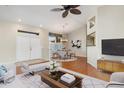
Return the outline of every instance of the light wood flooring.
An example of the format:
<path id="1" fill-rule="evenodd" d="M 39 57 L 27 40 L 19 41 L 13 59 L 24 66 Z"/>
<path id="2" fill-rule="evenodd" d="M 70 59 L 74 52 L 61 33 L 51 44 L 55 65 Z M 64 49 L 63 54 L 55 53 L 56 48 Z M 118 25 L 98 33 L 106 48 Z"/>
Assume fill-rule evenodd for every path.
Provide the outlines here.
<path id="1" fill-rule="evenodd" d="M 69 62 L 64 62 L 62 63 L 62 67 L 67 69 L 81 73 L 87 75 L 97 78 L 102 80 L 109 81 L 110 79 L 110 75 L 112 74 L 104 72 L 98 70 L 89 64 L 88 65 L 87 61 L 85 57 L 79 57 L 78 60 Z"/>
<path id="2" fill-rule="evenodd" d="M 98 70 L 89 64 L 88 65 L 87 61 L 85 57 L 80 57 L 75 61 L 67 62 L 63 62 L 62 65 L 62 67 L 73 71 L 78 72 L 83 74 L 88 75 L 92 77 L 93 77 L 103 80 L 109 81 L 110 77 L 111 74 L 109 73 L 102 72 Z M 16 74 L 21 74 L 22 72 L 20 66 L 16 66 Z"/>

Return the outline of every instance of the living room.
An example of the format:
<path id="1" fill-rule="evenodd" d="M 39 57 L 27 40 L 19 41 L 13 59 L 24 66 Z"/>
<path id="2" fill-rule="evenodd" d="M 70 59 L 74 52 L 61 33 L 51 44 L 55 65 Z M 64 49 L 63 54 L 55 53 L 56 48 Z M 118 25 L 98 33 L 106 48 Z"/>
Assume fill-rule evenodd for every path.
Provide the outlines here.
<path id="1" fill-rule="evenodd" d="M 9 74 L 0 77 L 1 80 L 0 87 L 7 88 L 11 87 L 12 88 L 16 87 L 21 88 L 21 87 L 26 88 L 40 88 L 63 87 L 77 87 L 90 88 L 90 87 L 94 88 L 103 87 L 101 88 L 110 87 L 124 87 L 123 83 L 124 78 L 123 73 L 124 70 L 123 57 L 124 59 L 123 52 L 120 57 L 119 54 L 114 55 L 103 53 L 103 40 L 107 40 L 112 39 L 114 40 L 123 39 L 124 36 L 123 31 L 123 14 L 124 6 L 114 6 L 108 5 L 110 6 L 88 5 L 70 5 L 64 6 L 58 5 L 51 5 L 41 6 L 43 5 L 35 6 L 19 6 L 1 5 L 0 8 L 1 13 L 0 18 L 0 52 L 1 50 L 0 57 L 0 62 L 1 68 L 9 68 L 8 70 Z M 56 81 L 57 83 L 48 76 L 48 72 L 44 72 L 42 75 L 42 71 L 54 71 L 59 69 L 59 74 L 66 74 L 71 77 L 75 76 L 76 79 L 74 83 L 70 84 L 66 84 L 61 82 Z M 54 54 L 51 50 L 51 43 L 54 45 L 59 43 L 60 48 L 55 46 Z M 116 70 L 113 71 L 111 65 L 113 61 L 116 63 Z M 101 60 L 103 64 L 105 60 L 107 64 L 107 69 L 102 65 L 101 67 Z M 110 84 L 111 80 L 117 80 L 117 84 Z M 78 11 L 76 15 L 70 10 L 73 9 Z M 56 37 L 50 41 L 49 38 L 51 35 Z M 68 11 L 68 14 L 63 16 L 64 11 Z M 60 10 L 55 11 L 56 9 L 60 8 Z M 52 78 L 58 78 L 57 76 Z"/>

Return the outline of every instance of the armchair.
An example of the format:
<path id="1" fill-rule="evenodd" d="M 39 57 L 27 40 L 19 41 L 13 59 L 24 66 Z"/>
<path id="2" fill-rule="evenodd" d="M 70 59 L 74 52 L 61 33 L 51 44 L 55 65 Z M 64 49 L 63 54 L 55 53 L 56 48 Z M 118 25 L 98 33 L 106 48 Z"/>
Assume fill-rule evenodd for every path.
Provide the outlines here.
<path id="1" fill-rule="evenodd" d="M 0 81 L 3 81 L 4 84 L 8 83 L 14 80 L 16 74 L 15 71 L 16 73 L 15 69 L 15 65 L 13 64 L 4 64 L 3 67 L 4 65 L 7 69 L 7 72 L 2 76 L 0 76 Z"/>
<path id="2" fill-rule="evenodd" d="M 124 72 L 116 72 L 112 74 L 110 78 L 110 82 L 106 85 L 106 88 L 124 88 Z"/>

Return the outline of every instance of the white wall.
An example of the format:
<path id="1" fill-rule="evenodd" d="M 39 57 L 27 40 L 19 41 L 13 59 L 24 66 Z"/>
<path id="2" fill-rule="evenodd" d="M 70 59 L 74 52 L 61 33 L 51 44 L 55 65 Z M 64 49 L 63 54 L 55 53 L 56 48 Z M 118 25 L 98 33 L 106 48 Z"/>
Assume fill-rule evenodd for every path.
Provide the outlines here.
<path id="1" fill-rule="evenodd" d="M 20 25 L 16 23 L 6 21 L 2 21 L 1 19 L 0 24 L 0 63 L 14 63 L 16 60 L 16 40 L 17 32 L 18 28 L 20 30 L 28 31 L 39 32 L 40 34 L 41 41 L 42 51 L 42 57 L 46 59 L 48 58 L 48 51 L 49 53 L 48 48 L 49 45 L 48 40 L 48 32 L 41 29 L 40 28 L 28 25 Z"/>
<path id="2" fill-rule="evenodd" d="M 82 47 L 83 48 L 79 49 L 72 48 L 70 44 L 69 43 L 69 48 L 70 48 L 75 51 L 77 51 L 78 55 L 85 56 L 87 56 L 87 59 L 88 63 L 89 63 L 94 66 L 96 66 L 96 60 L 98 56 L 96 55 L 98 54 L 97 51 L 97 46 L 91 47 L 87 47 L 86 49 L 86 35 L 92 33 L 92 31 L 87 31 L 86 26 L 84 27 L 83 28 L 73 32 L 70 34 L 69 32 L 69 36 L 68 34 L 70 40 L 73 39 L 77 39 L 75 40 L 80 39 L 82 40 Z M 96 20 L 97 18 L 97 8 L 100 6 L 89 6 L 91 7 L 84 6 L 84 11 L 86 19 L 87 20 L 92 17 L 95 16 L 96 16 Z M 95 32 L 97 30 L 96 28 Z"/>
<path id="3" fill-rule="evenodd" d="M 68 41 L 69 39 L 68 44 L 68 48 L 75 52 L 77 54 L 75 55 L 86 57 L 86 26 L 84 27 L 79 29 L 68 34 Z M 81 40 L 82 46 L 81 44 L 81 48 L 77 49 L 79 48 L 73 47 L 72 48 L 71 40 Z"/>
<path id="4" fill-rule="evenodd" d="M 40 31 L 41 44 L 42 50 L 42 58 L 45 59 L 49 59 L 49 37 L 48 39 L 49 35 L 49 32 L 43 29 L 41 30 L 43 31 Z"/>
<path id="5" fill-rule="evenodd" d="M 104 39 L 111 39 L 124 38 L 124 12 L 121 12 L 124 10 L 124 6 L 102 6 L 97 9 L 99 10 L 95 9 L 94 8 L 94 12 L 89 13 L 89 18 L 93 16 L 96 16 L 96 21 L 97 21 L 95 30 L 96 34 L 96 46 L 88 47 L 87 48 L 87 53 L 88 63 L 89 63 L 95 67 L 97 67 L 97 60 L 101 58 L 102 57 L 104 57 L 104 59 L 115 60 L 123 60 L 124 58 L 124 56 L 116 56 L 102 55 L 101 50 L 101 40 Z M 87 31 L 87 34 L 91 33 L 93 31 Z"/>
<path id="6" fill-rule="evenodd" d="M 123 60 L 124 58 L 124 56 L 116 56 L 102 55 L 101 52 L 101 40 L 104 39 L 115 39 L 124 38 L 124 12 L 123 12 L 124 10 L 124 6 L 102 6 L 104 7 L 100 7 L 98 10 L 98 33 L 99 31 L 98 36 L 98 44 L 99 58 L 102 57 L 106 58 L 104 59 L 117 60 Z"/>
<path id="7" fill-rule="evenodd" d="M 94 46 L 87 46 L 87 62 L 92 65 L 92 66 L 97 67 L 97 63 L 96 62 L 98 58 L 98 54 L 97 47 L 98 49 L 97 40 L 96 40 L 96 41 L 96 45 Z M 93 6 L 91 7 L 93 8 L 87 9 L 87 21 L 91 18 L 95 16 L 96 21 L 95 26 L 95 27 L 91 29 L 92 30 L 87 29 L 87 35 L 88 35 L 94 32 L 96 33 L 96 38 L 97 39 L 97 32 L 98 34 L 97 27 L 97 7 Z"/>
<path id="8" fill-rule="evenodd" d="M 0 22 L 0 63 L 6 63 L 15 62 L 16 58 L 16 35 L 17 25 L 9 23 L 4 22 Z"/>

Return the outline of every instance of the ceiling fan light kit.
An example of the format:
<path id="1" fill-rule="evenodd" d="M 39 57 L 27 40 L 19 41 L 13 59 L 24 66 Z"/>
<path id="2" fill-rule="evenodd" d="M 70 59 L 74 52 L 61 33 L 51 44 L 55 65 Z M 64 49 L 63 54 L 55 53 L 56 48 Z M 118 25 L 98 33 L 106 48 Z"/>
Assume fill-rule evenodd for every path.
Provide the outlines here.
<path id="1" fill-rule="evenodd" d="M 64 18 L 68 16 L 67 15 L 69 14 L 69 12 L 73 14 L 77 15 L 81 14 L 81 11 L 79 9 L 75 9 L 81 5 L 62 5 L 63 8 L 55 8 L 50 10 L 56 12 L 64 11 L 62 14 L 63 19 Z"/>

